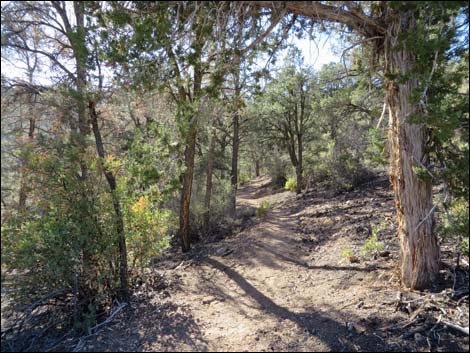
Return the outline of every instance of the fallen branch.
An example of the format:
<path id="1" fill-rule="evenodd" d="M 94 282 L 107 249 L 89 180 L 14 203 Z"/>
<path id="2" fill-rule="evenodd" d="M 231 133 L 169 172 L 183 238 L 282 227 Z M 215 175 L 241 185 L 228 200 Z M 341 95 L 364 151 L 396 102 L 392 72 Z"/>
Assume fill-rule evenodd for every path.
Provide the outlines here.
<path id="1" fill-rule="evenodd" d="M 465 327 L 443 320 L 440 321 L 449 327 L 461 332 L 467 335 L 469 335 L 469 327 Z"/>
<path id="2" fill-rule="evenodd" d="M 118 306 L 114 312 L 112 312 L 110 316 L 103 322 L 97 325 L 90 329 L 89 330 L 89 334 L 95 334 L 98 330 L 101 327 L 105 325 L 110 322 L 113 318 L 118 313 L 125 307 L 129 304 L 126 303 L 124 303 L 119 306 Z"/>
<path id="3" fill-rule="evenodd" d="M 88 330 L 89 334 L 80 338 L 79 337 L 79 341 L 72 351 L 76 352 L 80 351 L 83 347 L 86 339 L 93 336 L 97 334 L 99 329 L 105 325 L 112 321 L 112 320 L 122 309 L 128 305 L 127 303 L 123 303 L 116 308 L 105 321 L 93 327 Z"/>

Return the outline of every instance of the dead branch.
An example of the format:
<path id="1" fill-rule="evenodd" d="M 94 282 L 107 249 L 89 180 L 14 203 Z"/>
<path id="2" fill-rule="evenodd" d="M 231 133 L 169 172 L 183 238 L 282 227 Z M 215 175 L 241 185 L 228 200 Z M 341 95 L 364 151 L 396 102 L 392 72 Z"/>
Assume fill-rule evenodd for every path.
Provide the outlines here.
<path id="1" fill-rule="evenodd" d="M 469 327 L 463 327 L 454 323 L 443 320 L 442 321 L 440 321 L 449 327 L 456 330 L 461 332 L 467 335 L 469 335 Z"/>
<path id="2" fill-rule="evenodd" d="M 83 347 L 86 339 L 95 335 L 99 332 L 99 329 L 103 327 L 105 325 L 111 322 L 114 317 L 128 305 L 128 303 L 122 303 L 114 310 L 106 320 L 99 324 L 93 327 L 88 330 L 89 334 L 80 338 L 77 344 L 73 349 L 72 351 L 75 352 L 79 352 Z"/>

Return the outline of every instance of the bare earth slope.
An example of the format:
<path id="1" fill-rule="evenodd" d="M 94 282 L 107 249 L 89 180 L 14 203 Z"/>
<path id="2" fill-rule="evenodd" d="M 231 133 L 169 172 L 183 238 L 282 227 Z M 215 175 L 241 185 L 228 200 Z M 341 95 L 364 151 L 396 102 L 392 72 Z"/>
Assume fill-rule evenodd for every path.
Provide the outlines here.
<path id="1" fill-rule="evenodd" d="M 326 191 L 313 191 L 298 198 L 291 192 L 272 193 L 268 186 L 270 180 L 259 178 L 240 190 L 238 201 L 239 214 L 250 207 L 258 207 L 263 200 L 267 200 L 274 206 L 260 219 L 256 219 L 253 226 L 220 242 L 196 246 L 189 255 L 175 254 L 157 265 L 153 272 L 158 280 L 154 289 L 142 290 L 130 309 L 125 311 L 98 334 L 80 342 L 74 350 L 135 351 L 374 351 L 429 350 L 424 334 L 407 333 L 408 312 L 404 313 L 397 295 L 401 291 L 396 276 L 397 251 L 393 220 L 393 201 L 386 179 L 376 181 L 364 190 L 341 195 Z M 340 255 L 346 247 L 357 255 L 370 234 L 371 225 L 386 221 L 388 228 L 380 237 L 389 244 L 382 256 L 361 258 L 359 262 L 351 263 Z M 453 341 L 449 336 L 446 342 L 438 342 L 441 350 L 464 350 L 468 348 L 468 340 Z"/>

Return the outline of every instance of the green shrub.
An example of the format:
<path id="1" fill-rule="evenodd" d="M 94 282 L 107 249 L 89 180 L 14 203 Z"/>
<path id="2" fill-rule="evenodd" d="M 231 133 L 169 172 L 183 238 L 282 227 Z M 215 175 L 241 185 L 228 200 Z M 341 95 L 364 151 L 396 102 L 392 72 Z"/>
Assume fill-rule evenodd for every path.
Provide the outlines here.
<path id="1" fill-rule="evenodd" d="M 297 182 L 295 178 L 291 177 L 286 181 L 285 185 L 285 189 L 291 191 L 295 191 L 297 187 Z"/>
<path id="2" fill-rule="evenodd" d="M 370 163 L 373 167 L 386 166 L 388 163 L 388 157 L 386 153 L 386 140 L 387 142 L 386 134 L 380 130 L 375 128 L 371 128 L 368 132 L 368 145 L 365 152 L 365 155 L 368 159 Z"/>
<path id="3" fill-rule="evenodd" d="M 28 157 L 31 188 L 27 198 L 34 201 L 26 213 L 20 213 L 2 224 L 2 268 L 13 269 L 20 273 L 12 295 L 14 303 L 27 306 L 44 296 L 56 292 L 62 293 L 56 309 L 45 308 L 52 318 L 51 311 L 60 308 L 62 316 L 72 318 L 68 324 L 77 330 L 84 331 L 97 322 L 98 318 L 120 294 L 119 266 L 120 258 L 116 225 L 116 216 L 113 204 L 118 199 L 122 213 L 128 253 L 130 284 L 135 273 L 134 267 L 141 269 L 169 243 L 168 230 L 176 217 L 160 205 L 178 185 L 178 170 L 169 162 L 159 160 L 161 153 L 172 154 L 166 143 L 157 143 L 158 138 L 146 142 L 142 134 L 137 134 L 128 147 L 129 159 L 108 154 L 103 163 L 116 175 L 117 187 L 114 197 L 103 184 L 102 166 L 92 148 L 83 153 L 64 139 L 49 139 L 44 137 L 37 142 L 42 151 Z M 87 179 L 78 178 L 79 162 L 87 166 Z"/>
<path id="4" fill-rule="evenodd" d="M 306 171 L 305 175 L 305 179 L 310 181 L 307 183 L 324 183 L 336 190 L 341 191 L 348 191 L 361 184 L 370 180 L 373 176 L 372 172 L 364 165 L 363 159 L 360 155 L 356 156 L 351 152 L 346 149 L 341 149 L 338 147 L 330 146 L 328 151 L 322 153 L 321 159 L 315 164 L 315 168 Z"/>
<path id="5" fill-rule="evenodd" d="M 243 186 L 244 185 L 250 181 L 250 176 L 248 174 L 242 173 L 241 173 L 239 177 L 239 185 Z"/>
<path id="6" fill-rule="evenodd" d="M 141 275 L 146 267 L 152 259 L 159 255 L 162 251 L 168 247 L 170 239 L 169 230 L 173 224 L 176 217 L 171 211 L 154 207 L 147 196 L 141 196 L 135 201 L 131 199 L 123 201 L 123 208 L 128 254 L 129 270 L 130 274 L 137 274 L 137 269 L 140 275 Z"/>
<path id="7" fill-rule="evenodd" d="M 378 253 L 383 250 L 384 250 L 385 246 L 381 241 L 380 243 L 378 237 L 380 233 L 386 229 L 386 224 L 387 223 L 383 222 L 379 225 L 373 225 L 372 228 L 372 234 L 364 245 L 362 251 L 362 255 L 365 256 L 369 256 L 374 255 Z"/>
<path id="8" fill-rule="evenodd" d="M 287 180 L 287 176 L 290 166 L 290 162 L 288 157 L 275 150 L 271 158 L 267 159 L 266 165 L 268 173 L 271 178 L 273 184 L 278 187 L 284 187 Z"/>
<path id="9" fill-rule="evenodd" d="M 348 152 L 344 152 L 335 158 L 332 157 L 329 163 L 329 173 L 331 177 L 331 183 L 334 188 L 340 190 L 350 190 L 371 178 L 372 174 L 366 169 L 361 160 Z"/>
<path id="10" fill-rule="evenodd" d="M 453 201 L 450 205 L 446 205 L 446 209 L 441 218 L 441 223 L 438 229 L 438 233 L 443 237 L 454 239 L 459 243 L 459 250 L 466 254 L 469 254 L 469 209 L 467 201 L 463 198 Z"/>
<path id="11" fill-rule="evenodd" d="M 364 245 L 363 247 L 363 251 L 362 252 L 363 256 L 369 256 L 373 254 L 375 254 L 383 250 L 384 250 L 384 244 L 378 241 L 378 236 L 376 235 L 372 235 Z"/>

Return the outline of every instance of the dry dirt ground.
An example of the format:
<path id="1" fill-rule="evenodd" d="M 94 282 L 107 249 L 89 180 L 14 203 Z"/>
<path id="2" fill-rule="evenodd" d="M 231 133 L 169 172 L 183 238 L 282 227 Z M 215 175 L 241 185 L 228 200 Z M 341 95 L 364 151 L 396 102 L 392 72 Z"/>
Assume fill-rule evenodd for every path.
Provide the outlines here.
<path id="1" fill-rule="evenodd" d="M 259 178 L 242 188 L 238 196 L 238 214 L 249 214 L 265 200 L 273 206 L 262 218 L 254 218 L 253 225 L 237 234 L 218 242 L 194 247 L 190 254 L 173 254 L 155 266 L 153 272 L 157 279 L 154 289 L 142 289 L 133 305 L 97 335 L 81 341 L 75 350 L 134 351 L 435 351 L 468 351 L 468 336 L 449 329 L 438 321 L 440 303 L 447 303 L 443 310 L 448 317 L 463 312 L 458 318 L 461 325 L 468 326 L 468 277 L 463 293 L 450 293 L 445 279 L 430 293 L 405 292 L 399 285 L 397 273 L 398 251 L 395 235 L 393 198 L 386 178 L 378 179 L 358 191 L 336 195 L 330 191 L 310 191 L 298 197 L 289 191 L 273 193 L 267 178 Z M 387 246 L 378 256 L 360 256 L 361 250 L 371 232 L 371 227 L 382 222 L 388 226 L 378 236 Z M 347 247 L 360 261 L 352 263 L 341 255 Z"/>
<path id="2" fill-rule="evenodd" d="M 441 282 L 430 292 L 405 291 L 400 286 L 397 273 L 398 253 L 392 196 L 387 178 L 379 178 L 355 191 L 339 194 L 326 190 L 312 190 L 299 196 L 289 192 L 272 190 L 267 178 L 258 178 L 239 191 L 237 213 L 244 218 L 245 229 L 220 241 L 198 244 L 187 255 L 173 250 L 148 272 L 152 283 L 138 289 L 131 306 L 122 311 L 95 335 L 57 348 L 81 351 L 469 351 L 468 336 L 443 325 L 443 319 L 468 327 L 468 269 L 454 271 L 444 268 Z M 379 238 L 386 248 L 374 255 L 361 256 L 361 251 L 374 225 L 384 225 Z M 263 217 L 253 217 L 254 211 L 266 199 L 272 206 Z M 346 248 L 358 258 L 352 263 L 342 255 Z"/>

